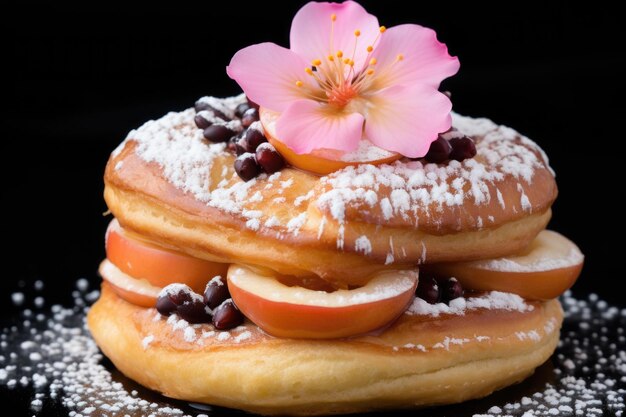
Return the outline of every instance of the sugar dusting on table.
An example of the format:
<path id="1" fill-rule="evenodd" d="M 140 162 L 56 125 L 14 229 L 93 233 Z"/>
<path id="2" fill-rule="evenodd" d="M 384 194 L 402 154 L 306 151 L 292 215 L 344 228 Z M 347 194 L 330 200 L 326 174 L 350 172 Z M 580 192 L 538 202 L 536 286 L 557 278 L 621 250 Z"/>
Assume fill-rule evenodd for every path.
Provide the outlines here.
<path id="1" fill-rule="evenodd" d="M 128 389 L 103 365 L 103 357 L 87 330 L 85 322 L 86 305 L 96 300 L 99 292 L 89 290 L 85 280 L 79 280 L 74 295 L 74 305 L 70 307 L 55 305 L 34 310 L 21 306 L 19 318 L 14 325 L 4 328 L 0 337 L 0 388 L 27 390 L 32 394 L 30 407 L 33 415 L 37 415 L 50 401 L 62 404 L 71 416 L 122 416 L 127 415 L 184 416 L 198 413 L 174 406 L 165 398 L 155 401 L 144 399 L 138 391 Z M 555 381 L 531 395 L 521 396 L 514 401 L 488 405 L 474 416 L 577 416 L 624 415 L 626 387 L 626 310 L 610 305 L 593 294 L 584 300 L 575 298 L 568 292 L 562 298 L 565 314 L 562 339 L 553 358 Z M 209 338 L 239 342 L 251 337 L 243 325 L 231 332 L 201 331 L 187 325 L 175 330 L 184 332 L 186 328 L 193 328 L 196 333 L 196 341 Z M 467 342 L 463 339 L 448 338 L 432 348 L 449 349 Z M 148 335 L 141 343 L 148 349 L 155 340 Z M 426 350 L 425 346 L 403 346 L 411 349 Z M 22 305 L 33 305 L 33 300 L 21 300 Z M 516 301 L 509 299 L 510 305 L 522 308 Z M 517 337 L 534 337 L 529 334 Z M 554 327 L 545 331 L 555 331 Z"/>

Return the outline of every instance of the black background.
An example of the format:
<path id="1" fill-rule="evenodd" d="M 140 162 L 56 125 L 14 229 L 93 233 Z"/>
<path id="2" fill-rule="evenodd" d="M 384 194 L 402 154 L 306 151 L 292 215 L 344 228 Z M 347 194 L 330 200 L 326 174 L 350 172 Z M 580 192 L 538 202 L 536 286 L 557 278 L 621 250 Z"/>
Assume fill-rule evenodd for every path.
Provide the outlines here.
<path id="1" fill-rule="evenodd" d="M 1 167 L 2 182 L 0 231 L 4 241 L 0 312 L 9 313 L 8 295 L 21 279 L 28 285 L 36 278 L 46 279 L 46 296 L 64 299 L 77 278 L 86 277 L 97 282 L 96 268 L 104 253 L 103 236 L 105 227 L 102 174 L 109 153 L 131 129 L 166 112 L 186 108 L 202 95 L 228 95 L 238 93 L 238 87 L 223 71 L 231 56 L 243 46 L 269 40 L 287 47 L 290 19 L 304 2 L 273 3 L 205 2 L 203 7 L 180 4 L 136 10 L 121 8 L 58 9 L 33 6 L 13 14 L 3 13 L 6 45 L 2 51 L 5 83 Z M 619 12 L 597 5 L 580 7 L 560 2 L 537 6 L 521 3 L 486 7 L 467 2 L 462 7 L 445 2 L 417 2 L 412 12 L 399 1 L 362 1 L 363 5 L 387 26 L 413 21 L 433 28 L 461 62 L 461 72 L 442 86 L 451 91 L 455 110 L 463 114 L 488 117 L 515 128 L 538 142 L 547 152 L 556 171 L 560 192 L 551 225 L 578 243 L 587 256 L 584 274 L 574 290 L 578 295 L 593 291 L 616 304 L 626 305 L 615 284 L 623 274 L 620 254 L 623 212 L 616 199 L 622 192 L 622 154 L 624 101 L 624 26 Z"/>

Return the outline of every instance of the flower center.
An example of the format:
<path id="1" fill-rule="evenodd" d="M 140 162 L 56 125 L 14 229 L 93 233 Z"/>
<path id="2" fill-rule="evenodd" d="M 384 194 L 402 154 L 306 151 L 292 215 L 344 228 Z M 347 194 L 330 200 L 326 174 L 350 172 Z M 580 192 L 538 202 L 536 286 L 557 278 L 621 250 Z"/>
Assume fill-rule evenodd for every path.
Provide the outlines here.
<path id="1" fill-rule="evenodd" d="M 331 31 L 329 53 L 324 61 L 317 59 L 313 60 L 310 67 L 305 67 L 305 72 L 316 81 L 312 84 L 306 84 L 299 80 L 295 82 L 296 86 L 303 89 L 303 93 L 306 97 L 341 110 L 354 99 L 360 96 L 371 86 L 376 73 L 375 67 L 377 63 L 376 58 L 370 58 L 371 54 L 374 49 L 373 45 L 369 45 L 365 48 L 367 52 L 366 60 L 369 64 L 361 69 L 355 70 L 355 56 L 359 46 L 359 38 L 362 32 L 358 29 L 354 31 L 354 45 L 350 59 L 344 55 L 344 51 L 334 49 L 334 25 L 338 16 L 331 14 Z M 373 43 L 375 44 L 379 37 L 386 31 L 386 27 L 380 26 L 378 35 Z M 396 62 L 403 60 L 403 55 L 398 55 Z"/>
<path id="2" fill-rule="evenodd" d="M 328 104 L 341 108 L 345 107 L 350 101 L 350 100 L 358 95 L 358 92 L 353 88 L 351 84 L 346 84 L 334 88 L 326 92 L 328 99 Z"/>

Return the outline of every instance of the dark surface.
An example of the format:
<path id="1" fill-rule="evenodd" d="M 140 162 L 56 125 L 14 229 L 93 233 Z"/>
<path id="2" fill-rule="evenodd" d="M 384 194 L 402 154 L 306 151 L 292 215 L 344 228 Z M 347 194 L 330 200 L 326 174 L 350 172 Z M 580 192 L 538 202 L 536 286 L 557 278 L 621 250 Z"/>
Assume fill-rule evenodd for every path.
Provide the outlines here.
<path id="1" fill-rule="evenodd" d="M 301 1 L 279 6 L 261 2 L 250 4 L 230 3 L 220 6 L 207 2 L 204 6 L 155 8 L 139 10 L 115 9 L 86 10 L 33 7 L 3 16 L 7 45 L 3 50 L 5 58 L 4 122 L 0 232 L 8 248 L 3 255 L 5 271 L 0 282 L 0 316 L 13 315 L 8 294 L 17 288 L 20 279 L 30 282 L 42 276 L 48 283 L 45 295 L 57 300 L 67 300 L 75 279 L 84 276 L 97 283 L 96 268 L 103 255 L 103 235 L 108 219 L 103 217 L 102 174 L 109 152 L 135 127 L 166 112 L 190 107 L 201 95 L 228 95 L 238 93 L 238 86 L 225 75 L 224 66 L 240 47 L 267 40 L 287 46 L 290 21 Z M 423 3 L 419 12 L 406 11 L 400 2 L 361 2 L 387 26 L 413 21 L 433 28 L 461 62 L 460 74 L 445 82 L 443 88 L 451 91 L 455 110 L 465 115 L 484 116 L 515 128 L 538 142 L 547 151 L 557 175 L 560 192 L 550 227 L 575 240 L 587 256 L 584 273 L 574 289 L 575 295 L 596 292 L 615 305 L 626 306 L 622 291 L 615 291 L 616 276 L 622 275 L 619 247 L 622 211 L 614 196 L 621 189 L 624 105 L 624 28 L 618 11 L 598 5 L 579 7 L 559 2 L 542 6 L 488 7 L 467 3 L 461 7 L 442 2 Z"/>

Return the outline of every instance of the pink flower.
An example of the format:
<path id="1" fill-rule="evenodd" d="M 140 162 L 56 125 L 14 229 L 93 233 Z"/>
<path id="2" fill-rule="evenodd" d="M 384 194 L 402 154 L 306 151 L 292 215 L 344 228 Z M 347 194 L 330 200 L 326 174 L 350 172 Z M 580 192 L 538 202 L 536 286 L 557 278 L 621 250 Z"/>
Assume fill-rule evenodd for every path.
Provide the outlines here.
<path id="1" fill-rule="evenodd" d="M 277 137 L 298 154 L 309 153 L 314 149 L 355 150 L 363 136 L 381 148 L 410 157 L 424 156 L 439 133 L 448 130 L 451 124 L 451 101 L 438 90 L 440 82 L 458 71 L 459 65 L 458 58 L 449 56 L 446 46 L 438 41 L 433 30 L 412 24 L 401 25 L 387 29 L 379 25 L 378 20 L 355 1 L 347 1 L 341 4 L 311 2 L 302 7 L 293 19 L 290 36 L 291 49 L 287 49 L 272 43 L 261 43 L 244 48 L 234 55 L 227 69 L 228 75 L 237 81 L 249 98 L 263 107 L 281 113 L 276 126 Z"/>

